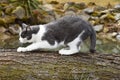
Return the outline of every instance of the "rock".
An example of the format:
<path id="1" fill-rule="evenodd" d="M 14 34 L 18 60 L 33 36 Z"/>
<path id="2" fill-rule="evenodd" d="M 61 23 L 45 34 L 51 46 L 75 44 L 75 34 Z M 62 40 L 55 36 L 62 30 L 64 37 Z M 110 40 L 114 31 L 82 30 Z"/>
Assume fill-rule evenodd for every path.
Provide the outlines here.
<path id="1" fill-rule="evenodd" d="M 54 7 L 50 4 L 45 4 L 43 5 L 39 5 L 39 7 L 43 9 L 45 11 L 50 11 L 54 10 Z"/>
<path id="2" fill-rule="evenodd" d="M 77 3 L 73 6 L 79 9 L 85 9 L 87 7 L 85 3 L 83 2 L 79 3 Z"/>
<path id="3" fill-rule="evenodd" d="M 120 4 L 117 4 L 113 7 L 116 9 L 120 9 Z"/>
<path id="4" fill-rule="evenodd" d="M 76 13 L 75 12 L 71 10 L 67 10 L 64 15 L 76 15 Z"/>
<path id="5" fill-rule="evenodd" d="M 19 29 L 17 25 L 10 25 L 9 30 L 9 32 L 13 34 L 14 35 L 19 34 Z"/>
<path id="6" fill-rule="evenodd" d="M 87 21 L 90 19 L 90 15 L 87 14 L 83 12 L 80 12 L 76 15 L 78 15 L 83 19 Z"/>
<path id="7" fill-rule="evenodd" d="M 55 17 L 51 15 L 47 15 L 49 14 L 45 15 L 41 16 L 43 17 L 39 16 L 38 20 L 42 23 L 48 23 L 55 20 Z"/>
<path id="8" fill-rule="evenodd" d="M 5 12 L 7 14 L 11 14 L 11 13 L 14 9 L 15 7 L 11 4 L 10 4 L 6 7 Z"/>
<path id="9" fill-rule="evenodd" d="M 0 3 L 8 3 L 10 1 L 8 0 L 0 0 Z"/>
<path id="10" fill-rule="evenodd" d="M 115 20 L 115 18 L 113 14 L 109 13 L 105 14 L 100 17 L 100 19 L 103 23 L 108 22 L 114 22 Z"/>
<path id="11" fill-rule="evenodd" d="M 96 32 L 99 32 L 103 30 L 103 25 L 97 25 L 93 27 Z"/>
<path id="12" fill-rule="evenodd" d="M 96 11 L 102 11 L 106 10 L 106 8 L 102 6 L 95 6 L 94 9 Z"/>
<path id="13" fill-rule="evenodd" d="M 4 33 L 0 33 L 0 40 L 5 40 L 10 38 L 10 36 Z"/>
<path id="14" fill-rule="evenodd" d="M 4 25 L 5 23 L 5 22 L 4 18 L 1 18 L 0 16 L 0 25 Z"/>
<path id="15" fill-rule="evenodd" d="M 74 2 L 68 2 L 64 4 L 63 10 L 66 11 L 67 9 L 75 4 Z"/>
<path id="16" fill-rule="evenodd" d="M 7 29 L 2 26 L 0 26 L 0 33 L 4 33 L 6 30 Z"/>
<path id="17" fill-rule="evenodd" d="M 7 24 L 14 23 L 16 17 L 14 16 L 5 16 L 4 20 L 5 18 L 5 23 Z"/>
<path id="18" fill-rule="evenodd" d="M 50 4 L 59 4 L 59 2 L 57 1 L 51 1 Z"/>
<path id="19" fill-rule="evenodd" d="M 17 16 L 17 17 L 21 19 L 25 17 L 25 11 L 23 7 L 19 6 L 14 10 L 11 12 Z"/>
<path id="20" fill-rule="evenodd" d="M 67 3 L 65 3 L 63 9 L 65 11 L 71 6 Z"/>
<path id="21" fill-rule="evenodd" d="M 118 36 L 117 35 L 118 33 L 117 32 L 113 32 L 112 34 L 111 32 L 112 37 Z"/>
<path id="22" fill-rule="evenodd" d="M 120 18 L 120 13 L 116 13 L 115 16 L 115 20 L 119 20 Z"/>
<path id="23" fill-rule="evenodd" d="M 120 41 L 120 35 L 119 33 L 116 37 L 117 40 Z"/>
<path id="24" fill-rule="evenodd" d="M 117 48 L 113 48 L 112 51 L 114 53 L 119 53 L 119 50 Z"/>
<path id="25" fill-rule="evenodd" d="M 89 20 L 89 21 L 92 25 L 96 25 L 100 24 L 100 20 L 99 17 L 95 17 L 91 16 Z"/>
<path id="26" fill-rule="evenodd" d="M 55 11 L 55 19 L 60 19 L 58 18 L 62 17 L 63 14 L 65 14 L 61 11 Z"/>
<path id="27" fill-rule="evenodd" d="M 118 20 L 118 26 L 120 26 L 120 20 Z"/>
<path id="28" fill-rule="evenodd" d="M 88 14 L 90 14 L 94 12 L 94 8 L 86 8 L 82 10 L 84 11 L 84 12 Z"/>
<path id="29" fill-rule="evenodd" d="M 101 45 L 102 43 L 102 41 L 98 39 L 97 41 L 96 39 L 96 44 L 97 44 Z"/>
<path id="30" fill-rule="evenodd" d="M 90 2 L 89 1 L 88 6 L 94 6 L 97 5 L 93 2 Z"/>
<path id="31" fill-rule="evenodd" d="M 100 16 L 100 12 L 98 11 L 94 11 L 91 15 L 91 16 L 96 17 Z"/>
<path id="32" fill-rule="evenodd" d="M 120 4 L 116 4 L 114 7 L 114 12 L 120 13 Z"/>
<path id="33" fill-rule="evenodd" d="M 107 28 L 105 25 L 103 32 L 105 33 L 109 32 L 108 26 Z"/>

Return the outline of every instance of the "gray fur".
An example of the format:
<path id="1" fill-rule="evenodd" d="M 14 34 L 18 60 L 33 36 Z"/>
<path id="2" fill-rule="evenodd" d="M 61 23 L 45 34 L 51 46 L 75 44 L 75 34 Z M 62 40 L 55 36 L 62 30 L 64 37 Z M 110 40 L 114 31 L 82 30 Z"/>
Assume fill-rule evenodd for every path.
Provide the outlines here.
<path id="1" fill-rule="evenodd" d="M 57 40 L 57 43 L 65 42 L 64 43 L 67 47 L 67 44 L 73 41 L 74 40 L 84 31 L 84 32 L 80 37 L 80 39 L 79 37 L 80 41 L 78 41 L 77 45 L 75 46 L 79 47 L 81 43 L 81 40 L 83 41 L 89 37 L 90 37 L 91 44 L 90 47 L 90 52 L 94 52 L 95 51 L 96 41 L 96 34 L 91 25 L 91 24 L 81 19 L 80 17 L 76 16 L 67 16 L 60 18 L 60 19 L 49 23 L 44 25 L 45 29 L 45 32 L 41 39 L 42 40 L 46 40 L 50 45 L 54 45 Z M 26 38 L 25 37 L 29 40 L 32 38 L 32 34 L 37 34 L 40 30 L 41 29 L 37 26 L 31 26 L 29 27 L 25 27 L 21 29 L 23 29 L 21 35 L 22 38 Z"/>
<path id="2" fill-rule="evenodd" d="M 37 34 L 39 30 L 39 26 L 28 26 L 23 28 L 21 29 L 23 29 L 21 35 L 22 38 L 26 38 L 25 37 L 29 40 L 32 38 L 32 34 Z"/>
<path id="3" fill-rule="evenodd" d="M 56 21 L 54 21 L 45 25 L 46 27 L 47 32 L 45 34 L 42 39 L 45 40 L 46 40 L 52 45 L 56 44 L 55 43 L 56 40 L 58 43 L 59 43 L 63 41 L 64 41 L 64 44 L 66 44 L 74 40 L 83 30 L 85 31 L 83 35 L 82 35 L 80 39 L 82 39 L 82 41 L 83 41 L 89 37 L 90 37 L 91 41 L 90 52 L 94 52 L 96 43 L 96 34 L 91 25 L 89 25 L 91 24 L 81 19 L 80 17 L 76 16 L 66 16 Z"/>

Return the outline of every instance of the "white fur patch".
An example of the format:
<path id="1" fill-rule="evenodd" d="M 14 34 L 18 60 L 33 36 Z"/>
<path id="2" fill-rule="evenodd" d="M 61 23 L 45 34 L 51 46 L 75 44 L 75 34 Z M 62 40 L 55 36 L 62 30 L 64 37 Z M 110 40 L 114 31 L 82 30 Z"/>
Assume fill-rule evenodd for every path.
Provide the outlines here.
<path id="1" fill-rule="evenodd" d="M 69 47 L 69 49 L 62 48 L 64 49 L 59 50 L 59 54 L 64 55 L 69 55 L 74 54 L 78 52 L 79 52 L 80 48 L 77 47 L 77 44 L 80 42 L 82 42 L 82 40 L 80 40 L 81 34 L 82 36 L 85 31 L 82 31 L 79 35 L 79 36 L 69 43 L 67 44 Z"/>

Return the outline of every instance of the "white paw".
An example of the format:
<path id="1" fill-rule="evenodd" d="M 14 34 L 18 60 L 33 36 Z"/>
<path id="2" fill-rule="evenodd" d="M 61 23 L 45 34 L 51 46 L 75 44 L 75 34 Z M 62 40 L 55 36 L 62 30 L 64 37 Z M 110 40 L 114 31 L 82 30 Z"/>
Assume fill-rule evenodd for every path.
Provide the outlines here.
<path id="1" fill-rule="evenodd" d="M 19 47 L 18 49 L 17 47 L 17 52 L 26 52 L 27 50 L 27 49 L 23 47 Z"/>
<path id="2" fill-rule="evenodd" d="M 60 51 L 59 49 L 59 54 L 64 55 L 70 55 L 72 53 L 68 50 L 61 49 Z"/>
<path id="3" fill-rule="evenodd" d="M 59 49 L 59 54 L 64 55 L 71 55 L 76 53 L 80 51 L 76 50 L 69 50 L 61 49 L 60 51 Z"/>

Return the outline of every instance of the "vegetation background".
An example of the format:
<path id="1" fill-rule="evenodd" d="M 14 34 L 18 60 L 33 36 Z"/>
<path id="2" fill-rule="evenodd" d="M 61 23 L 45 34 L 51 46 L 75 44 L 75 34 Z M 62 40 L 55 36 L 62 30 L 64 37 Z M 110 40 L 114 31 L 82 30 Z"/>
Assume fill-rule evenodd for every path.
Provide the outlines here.
<path id="1" fill-rule="evenodd" d="M 120 0 L 38 0 L 40 1 L 49 2 L 53 1 L 57 1 L 62 3 L 63 2 L 85 2 L 86 4 L 90 2 L 94 2 L 99 5 L 104 6 L 108 4 L 109 3 L 113 5 L 118 4 L 120 1 Z"/>

